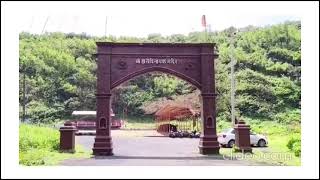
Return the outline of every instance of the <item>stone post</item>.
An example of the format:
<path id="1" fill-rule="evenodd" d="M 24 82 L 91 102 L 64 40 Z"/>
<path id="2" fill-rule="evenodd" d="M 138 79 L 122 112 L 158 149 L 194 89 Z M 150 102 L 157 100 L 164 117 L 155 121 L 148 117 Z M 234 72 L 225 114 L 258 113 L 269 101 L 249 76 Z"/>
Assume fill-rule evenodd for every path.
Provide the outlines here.
<path id="1" fill-rule="evenodd" d="M 250 126 L 246 124 L 245 123 L 244 121 L 240 120 L 237 124 L 236 123 L 234 128 L 235 130 L 235 145 L 236 151 L 247 152 L 252 152 L 252 150 L 250 142 Z"/>
<path id="2" fill-rule="evenodd" d="M 75 133 L 77 130 L 77 129 L 70 121 L 69 123 L 65 123 L 63 127 L 60 127 L 59 132 L 60 130 L 60 150 L 64 152 L 71 152 L 71 153 L 75 152 Z"/>

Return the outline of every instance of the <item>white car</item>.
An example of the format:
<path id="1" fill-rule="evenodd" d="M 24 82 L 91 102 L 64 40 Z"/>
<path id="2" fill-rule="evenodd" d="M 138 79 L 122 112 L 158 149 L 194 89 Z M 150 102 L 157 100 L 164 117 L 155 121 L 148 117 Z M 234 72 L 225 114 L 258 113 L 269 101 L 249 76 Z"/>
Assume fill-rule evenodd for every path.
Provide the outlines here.
<path id="1" fill-rule="evenodd" d="M 233 128 L 232 128 L 224 130 L 221 134 L 220 132 L 218 135 L 218 142 L 223 146 L 232 147 L 235 143 L 235 133 Z M 267 146 L 268 142 L 266 136 L 261 135 L 251 132 L 250 133 L 250 141 L 251 145 L 260 147 L 264 147 Z"/>

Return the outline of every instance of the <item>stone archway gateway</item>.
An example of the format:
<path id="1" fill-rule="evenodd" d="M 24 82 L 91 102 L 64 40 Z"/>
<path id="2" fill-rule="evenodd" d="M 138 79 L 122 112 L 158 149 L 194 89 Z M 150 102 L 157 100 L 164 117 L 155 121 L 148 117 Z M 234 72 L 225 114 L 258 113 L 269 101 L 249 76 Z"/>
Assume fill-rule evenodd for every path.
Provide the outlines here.
<path id="1" fill-rule="evenodd" d="M 97 104 L 96 135 L 93 150 L 93 155 L 113 155 L 112 139 L 110 131 L 110 125 L 111 119 L 110 115 L 111 101 L 111 90 L 126 81 L 134 77 L 148 72 L 157 71 L 167 73 L 178 77 L 192 84 L 201 90 L 201 108 L 202 130 L 199 145 L 199 150 L 201 154 L 219 154 L 219 144 L 217 140 L 216 129 L 216 103 L 215 82 L 214 61 L 217 56 L 214 52 L 215 45 L 207 43 L 191 44 L 144 43 L 123 43 L 97 42 L 97 56 L 98 60 L 97 83 Z"/>

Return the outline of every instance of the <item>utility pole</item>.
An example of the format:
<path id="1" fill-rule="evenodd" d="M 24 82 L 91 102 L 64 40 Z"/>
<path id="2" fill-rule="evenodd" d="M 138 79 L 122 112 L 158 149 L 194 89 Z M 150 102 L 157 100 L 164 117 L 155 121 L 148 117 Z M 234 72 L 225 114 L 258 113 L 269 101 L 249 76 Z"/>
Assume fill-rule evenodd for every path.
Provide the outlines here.
<path id="1" fill-rule="evenodd" d="M 49 16 L 48 16 L 43 27 L 41 34 L 43 34 L 46 26 L 49 19 Z"/>
<path id="2" fill-rule="evenodd" d="M 205 43 L 208 42 L 208 36 L 207 27 L 205 27 L 205 38 L 204 36 L 205 42 L 204 40 Z"/>
<path id="3" fill-rule="evenodd" d="M 23 62 L 22 67 L 22 71 L 21 71 L 23 74 L 23 86 L 22 84 L 23 88 L 22 92 L 23 94 L 23 98 L 22 107 L 23 109 L 22 122 L 25 122 L 26 120 L 26 66 Z M 31 32 L 34 20 L 34 19 L 33 15 L 31 21 L 29 28 L 29 32 Z M 46 23 L 47 23 L 49 16 L 46 21 Z M 21 63 L 20 61 L 19 63 Z"/>
<path id="4" fill-rule="evenodd" d="M 26 87 L 25 74 L 25 65 L 23 65 L 23 122 L 25 122 L 26 112 L 26 104 L 25 91 Z"/>
<path id="5" fill-rule="evenodd" d="M 231 46 L 230 44 L 231 50 L 231 63 L 230 61 L 231 69 L 231 114 L 232 126 L 234 126 L 236 122 L 235 121 L 235 82 L 234 67 L 236 64 L 236 60 L 234 56 L 235 47 L 234 46 L 234 40 L 236 33 L 235 31 L 231 36 Z"/>
<path id="6" fill-rule="evenodd" d="M 105 37 L 107 37 L 107 17 L 106 15 L 105 28 Z"/>

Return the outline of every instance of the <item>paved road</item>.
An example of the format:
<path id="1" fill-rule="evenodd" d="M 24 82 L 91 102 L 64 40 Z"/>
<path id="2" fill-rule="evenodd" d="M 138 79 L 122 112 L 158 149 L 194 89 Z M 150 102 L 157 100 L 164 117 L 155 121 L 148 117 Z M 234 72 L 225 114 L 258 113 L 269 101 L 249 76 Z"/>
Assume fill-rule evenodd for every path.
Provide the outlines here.
<path id="1" fill-rule="evenodd" d="M 114 156 L 104 157 L 97 157 L 86 159 L 73 159 L 64 161 L 61 165 L 76 166 L 84 166 L 88 165 L 91 166 L 110 166 L 108 165 L 117 166 L 117 165 L 124 166 L 128 166 L 132 165 L 139 166 L 150 166 L 154 165 L 163 166 L 212 166 L 219 165 L 217 166 L 233 165 L 237 166 L 242 165 L 258 165 L 251 162 L 235 160 L 225 160 L 222 155 L 209 156 L 201 155 L 198 149 L 199 139 L 181 138 L 155 137 L 146 137 L 141 135 L 141 132 L 137 133 L 140 135 L 134 137 L 130 136 L 135 132 L 128 132 L 118 131 L 113 133 L 113 142 Z M 76 143 L 83 145 L 86 149 L 91 150 L 94 142 L 94 136 L 76 136 Z M 146 135 L 152 135 L 149 131 Z"/>

